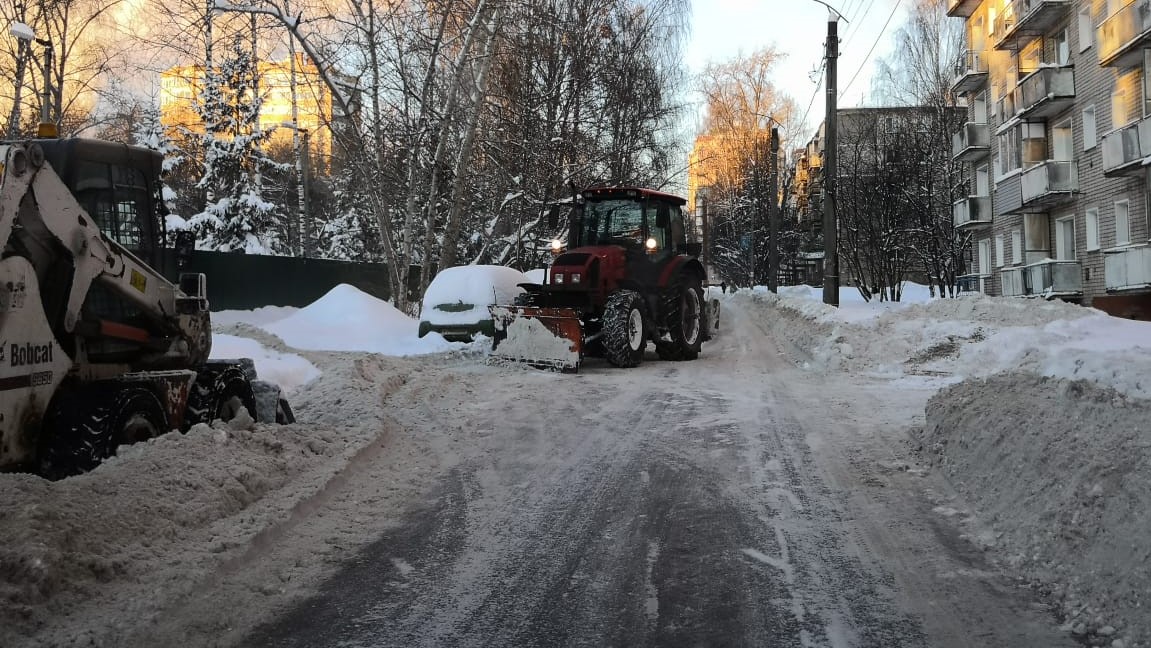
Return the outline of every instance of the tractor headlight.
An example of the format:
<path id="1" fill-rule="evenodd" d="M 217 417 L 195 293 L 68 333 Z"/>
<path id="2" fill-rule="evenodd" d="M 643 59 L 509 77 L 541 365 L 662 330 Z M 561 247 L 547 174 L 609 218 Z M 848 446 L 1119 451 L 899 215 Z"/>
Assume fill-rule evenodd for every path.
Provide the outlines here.
<path id="1" fill-rule="evenodd" d="M 551 243 L 551 248 L 553 252 L 557 253 L 561 251 L 564 246 L 564 242 L 559 239 L 553 239 Z"/>
<path id="2" fill-rule="evenodd" d="M 658 246 L 658 241 L 654 238 L 648 238 L 645 243 L 646 248 L 650 252 L 654 252 Z"/>

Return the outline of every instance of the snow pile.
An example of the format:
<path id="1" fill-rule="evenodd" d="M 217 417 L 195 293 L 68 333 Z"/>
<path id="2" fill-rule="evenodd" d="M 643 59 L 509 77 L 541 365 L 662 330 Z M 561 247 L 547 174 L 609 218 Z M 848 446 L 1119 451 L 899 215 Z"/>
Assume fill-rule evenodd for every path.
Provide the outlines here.
<path id="1" fill-rule="evenodd" d="M 349 285 L 341 284 L 310 305 L 283 318 L 260 327 L 280 338 L 289 346 L 303 350 L 360 351 L 400 356 L 442 352 L 456 347 L 437 334 L 418 338 L 418 321 L 403 314 L 389 303 L 367 294 Z"/>
<path id="2" fill-rule="evenodd" d="M 471 265 L 447 268 L 438 273 L 426 290 L 421 311 L 421 319 L 438 325 L 473 324 L 481 320 L 490 319 L 488 305 L 499 304 L 505 305 L 512 304 L 515 296 L 524 291 L 518 284 L 530 282 L 529 278 L 514 268 L 492 265 Z"/>
<path id="3" fill-rule="evenodd" d="M 1151 440 L 1151 401 L 1126 398 L 1113 390 L 1085 381 L 1054 380 L 1032 375 L 1005 374 L 986 379 L 966 381 L 940 392 L 927 404 L 927 426 L 922 436 L 924 451 L 976 508 L 980 521 L 995 531 L 986 541 L 1002 549 L 1001 560 L 1054 597 L 1060 605 L 1067 630 L 1091 645 L 1110 645 L 1119 635 L 1131 640 L 1151 640 L 1151 570 Z"/>
<path id="4" fill-rule="evenodd" d="M 211 359 L 222 359 L 250 358 L 254 362 L 257 374 L 261 380 L 278 384 L 285 394 L 290 395 L 304 385 L 318 377 L 320 372 L 316 366 L 297 354 L 276 352 L 250 338 L 217 333 L 212 336 Z"/>
<path id="5" fill-rule="evenodd" d="M 967 521 L 974 529 L 991 528 L 970 536 L 1005 566 L 1056 600 L 1067 630 L 1084 644 L 1120 648 L 1151 645 L 1151 571 L 1151 397 L 1151 323 L 1113 318 L 1099 311 L 1063 302 L 970 296 L 954 299 L 926 299 L 916 290 L 908 303 L 866 305 L 847 300 L 837 309 L 820 303 L 821 293 L 808 289 L 790 289 L 778 296 L 764 291 L 742 291 L 733 297 L 781 324 L 774 327 L 807 353 L 806 366 L 813 371 L 847 371 L 879 379 L 943 387 L 926 405 L 926 425 L 917 444 L 932 464 L 944 471 L 972 507 Z"/>
<path id="6" fill-rule="evenodd" d="M 1114 388 L 1127 395 L 1151 399 L 1151 381 L 1143 378 L 1151 374 L 1151 323 L 1114 318 L 1097 310 L 1063 302 L 972 296 L 950 299 L 924 299 L 925 294 L 916 289 L 904 292 L 913 301 L 872 305 L 846 300 L 839 309 L 820 303 L 820 295 L 809 290 L 782 292 L 779 296 L 763 291 L 744 291 L 728 298 L 740 299 L 765 311 L 763 317 L 785 318 L 794 324 L 781 330 L 797 345 L 809 351 L 811 367 L 824 370 L 846 370 L 884 378 L 925 376 L 954 381 L 1006 372 L 1032 373 L 1042 376 L 1092 380 Z"/>

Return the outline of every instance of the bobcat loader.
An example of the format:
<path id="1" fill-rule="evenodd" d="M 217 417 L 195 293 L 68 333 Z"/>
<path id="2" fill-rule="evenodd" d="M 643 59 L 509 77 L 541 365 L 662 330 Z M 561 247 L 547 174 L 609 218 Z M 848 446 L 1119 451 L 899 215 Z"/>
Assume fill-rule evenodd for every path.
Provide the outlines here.
<path id="1" fill-rule="evenodd" d="M 143 440 L 168 431 L 238 414 L 241 407 L 259 419 L 251 373 L 238 361 L 210 362 L 211 332 L 204 274 L 182 274 L 177 287 L 155 269 L 163 249 L 163 216 L 159 190 L 160 156 L 145 149 L 87 138 L 0 143 L 0 305 L 0 470 L 31 470 L 53 479 L 89 470 L 114 453 L 117 446 Z M 274 393 L 280 422 L 291 422 L 290 408 Z"/>

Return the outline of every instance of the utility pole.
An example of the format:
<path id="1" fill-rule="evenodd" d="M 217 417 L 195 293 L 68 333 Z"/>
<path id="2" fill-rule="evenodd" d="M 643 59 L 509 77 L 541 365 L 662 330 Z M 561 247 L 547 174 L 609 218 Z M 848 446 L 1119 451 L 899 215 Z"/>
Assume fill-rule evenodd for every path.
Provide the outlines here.
<path id="1" fill-rule="evenodd" d="M 839 267 L 837 249 L 837 221 L 835 197 L 836 192 L 837 156 L 837 111 L 836 104 L 837 94 L 836 63 L 838 55 L 838 43 L 837 28 L 838 12 L 829 13 L 827 28 L 826 55 L 827 76 L 826 91 L 824 187 L 824 212 L 823 217 L 824 251 L 823 303 L 839 307 Z"/>
<path id="2" fill-rule="evenodd" d="M 770 149 L 771 154 L 768 213 L 769 227 L 768 289 L 774 293 L 778 292 L 779 242 L 778 237 L 779 222 L 778 193 L 778 184 L 779 150 L 780 144 L 778 128 L 773 126 L 771 130 Z"/>

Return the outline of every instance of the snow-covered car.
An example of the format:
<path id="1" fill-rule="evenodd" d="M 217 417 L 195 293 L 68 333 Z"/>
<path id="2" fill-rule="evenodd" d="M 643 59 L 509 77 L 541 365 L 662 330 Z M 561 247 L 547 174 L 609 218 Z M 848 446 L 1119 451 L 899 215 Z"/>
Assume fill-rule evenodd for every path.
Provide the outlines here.
<path id="1" fill-rule="evenodd" d="M 488 307 L 495 304 L 511 304 L 523 290 L 518 284 L 531 282 L 524 273 L 509 267 L 493 265 L 468 265 L 444 269 L 434 277 L 423 298 L 418 333 L 421 338 L 431 332 L 437 332 L 447 340 L 470 342 L 477 333 L 491 337 L 493 333 L 493 323 Z"/>

